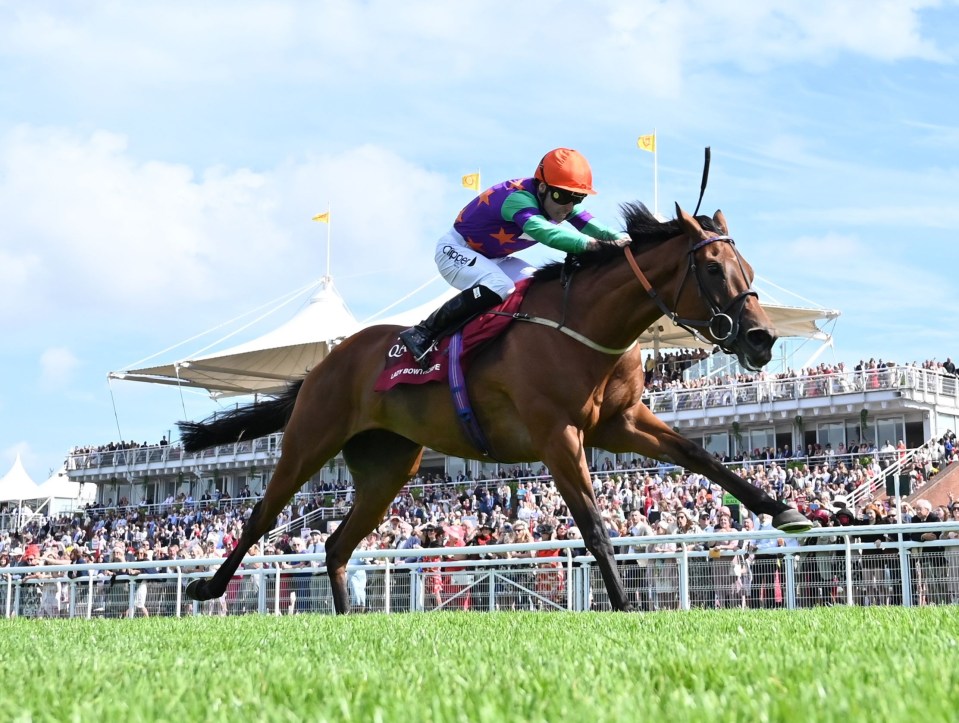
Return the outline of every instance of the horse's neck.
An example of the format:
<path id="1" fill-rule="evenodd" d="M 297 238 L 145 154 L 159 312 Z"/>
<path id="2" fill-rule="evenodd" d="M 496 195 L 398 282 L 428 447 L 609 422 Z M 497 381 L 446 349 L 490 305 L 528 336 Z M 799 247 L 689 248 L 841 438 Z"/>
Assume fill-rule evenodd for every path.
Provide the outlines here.
<path id="1" fill-rule="evenodd" d="M 598 343 L 611 348 L 625 348 L 631 344 L 662 315 L 662 310 L 644 288 L 623 255 L 622 259 L 614 259 L 600 266 L 584 269 L 574 274 L 567 297 L 565 324 Z M 675 238 L 639 254 L 636 258 L 640 268 L 656 292 L 669 307 L 673 302 L 680 271 L 678 261 L 670 262 L 669 245 L 678 242 Z"/>

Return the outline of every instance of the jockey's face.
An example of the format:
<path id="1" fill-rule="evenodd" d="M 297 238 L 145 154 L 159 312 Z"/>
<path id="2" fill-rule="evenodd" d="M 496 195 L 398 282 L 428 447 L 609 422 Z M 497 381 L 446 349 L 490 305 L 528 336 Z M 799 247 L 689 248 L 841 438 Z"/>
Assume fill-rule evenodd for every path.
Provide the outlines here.
<path id="1" fill-rule="evenodd" d="M 538 189 L 542 207 L 546 216 L 552 221 L 559 223 L 565 220 L 572 213 L 573 209 L 582 199 L 575 197 L 571 198 L 567 203 L 561 203 L 554 199 L 549 187 L 544 183 L 540 183 Z"/>

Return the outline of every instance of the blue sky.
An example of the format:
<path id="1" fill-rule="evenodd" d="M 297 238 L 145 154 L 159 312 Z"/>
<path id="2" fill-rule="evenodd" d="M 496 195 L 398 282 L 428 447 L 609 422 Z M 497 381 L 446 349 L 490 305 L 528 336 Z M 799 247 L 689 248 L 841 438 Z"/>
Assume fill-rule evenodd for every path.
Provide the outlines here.
<path id="1" fill-rule="evenodd" d="M 599 195 L 588 202 L 594 214 L 614 225 L 619 203 L 653 198 L 652 156 L 636 150 L 636 136 L 658 130 L 660 210 L 696 206 L 704 146 L 712 146 L 713 164 L 703 210 L 723 209 L 739 247 L 767 282 L 842 313 L 827 362 L 882 357 L 903 363 L 959 355 L 955 242 L 959 177 L 959 8 L 954 0 L 818 0 L 724 3 L 691 0 L 551 3 L 427 2 L 29 2 L 0 1 L 0 355 L 6 379 L 0 389 L 0 476 L 20 453 L 31 477 L 43 482 L 72 446 L 127 440 L 156 442 L 184 416 L 204 417 L 217 406 L 200 394 L 107 379 L 108 375 L 306 284 L 326 272 L 326 228 L 308 219 L 332 204 L 332 273 L 352 312 L 364 319 L 434 276 L 431 247 L 469 197 L 459 178 L 479 168 L 485 185 L 530 173 L 544 152 L 557 145 L 578 148 L 590 159 Z M 199 347 L 187 345 L 153 359 L 168 362 Z"/>

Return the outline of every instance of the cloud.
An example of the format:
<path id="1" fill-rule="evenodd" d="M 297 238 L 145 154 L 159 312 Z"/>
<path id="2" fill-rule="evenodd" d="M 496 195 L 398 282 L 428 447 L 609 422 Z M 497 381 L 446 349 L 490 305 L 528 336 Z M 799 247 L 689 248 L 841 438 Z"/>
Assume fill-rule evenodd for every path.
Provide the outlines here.
<path id="1" fill-rule="evenodd" d="M 290 290 L 325 272 L 326 228 L 309 220 L 329 203 L 333 204 L 333 269 L 348 278 L 390 269 L 405 274 L 414 259 L 429 258 L 428 251 L 464 199 L 445 200 L 457 188 L 450 180 L 419 167 L 380 147 L 364 146 L 329 155 L 286 161 L 266 171 L 213 167 L 197 173 L 185 165 L 134 159 L 123 136 L 102 131 L 84 135 L 64 130 L 22 126 L 0 139 L 0 212 L 5 220 L 0 321 L 27 326 L 38 320 L 61 317 L 81 324 L 90 310 L 104 308 L 113 324 L 187 317 L 197 306 L 222 305 L 235 311 L 251 307 L 249 288 Z M 444 209 L 425 217 L 415 199 L 430 199 Z M 375 304 L 384 292 L 372 285 L 363 289 Z"/>
<path id="2" fill-rule="evenodd" d="M 266 78 L 349 88 L 356 78 L 378 74 L 380 86 L 418 85 L 423 91 L 468 82 L 493 89 L 511 81 L 490 68 L 514 67 L 521 72 L 565 73 L 571 80 L 652 89 L 658 94 L 673 94 L 680 77 L 713 62 L 755 70 L 802 61 L 824 62 L 841 52 L 887 61 L 912 58 L 943 62 L 948 56 L 922 33 L 922 13 L 940 5 L 932 0 L 829 0 L 718 4 L 704 0 L 619 2 L 556 2 L 546 14 L 537 4 L 510 6 L 508 22 L 477 0 L 438 5 L 430 0 L 308 3 L 278 0 L 273 2 L 166 3 L 162 4 L 93 2 L 73 11 L 54 1 L 0 7 L 0 46 L 4 54 L 30 62 L 38 71 L 87 84 L 108 78 L 114 92 L 175 85 L 179 91 L 213 83 L 233 87 Z"/>
<path id="3" fill-rule="evenodd" d="M 74 370 L 78 367 L 79 361 L 69 349 L 61 347 L 53 347 L 43 351 L 40 358 L 40 386 L 48 391 L 67 387 L 71 382 Z"/>

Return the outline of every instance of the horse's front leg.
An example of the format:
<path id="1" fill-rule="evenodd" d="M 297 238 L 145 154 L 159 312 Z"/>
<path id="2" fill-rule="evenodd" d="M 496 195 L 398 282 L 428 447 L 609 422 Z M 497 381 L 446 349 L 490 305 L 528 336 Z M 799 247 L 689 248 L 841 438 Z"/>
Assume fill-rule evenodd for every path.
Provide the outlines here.
<path id="1" fill-rule="evenodd" d="M 795 509 L 775 500 L 760 489 L 732 472 L 702 447 L 676 432 L 654 415 L 645 405 L 637 404 L 621 415 L 602 422 L 590 435 L 590 444 L 615 453 L 636 453 L 663 461 L 674 463 L 688 470 L 701 474 L 730 492 L 752 512 L 770 514 L 777 529 L 788 532 L 802 532 L 811 528 L 811 522 Z"/>
<path id="2" fill-rule="evenodd" d="M 577 526 L 582 533 L 584 544 L 596 559 L 613 609 L 619 611 L 628 611 L 632 609 L 614 558 L 614 550 L 609 534 L 601 518 L 590 478 L 581 431 L 571 425 L 558 430 L 554 429 L 543 446 L 542 459 L 546 464 Z"/>

